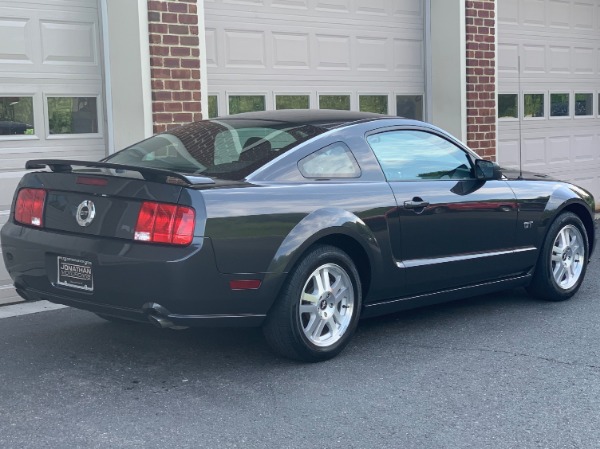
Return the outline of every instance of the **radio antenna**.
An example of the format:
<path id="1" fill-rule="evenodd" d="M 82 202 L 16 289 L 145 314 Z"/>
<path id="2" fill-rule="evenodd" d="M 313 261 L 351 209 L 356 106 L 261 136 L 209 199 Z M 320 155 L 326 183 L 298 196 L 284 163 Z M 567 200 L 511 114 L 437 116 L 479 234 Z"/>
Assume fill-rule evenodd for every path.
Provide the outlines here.
<path id="1" fill-rule="evenodd" d="M 518 138 L 519 161 L 519 175 L 518 179 L 522 179 L 522 119 L 524 112 L 525 103 L 524 96 L 521 91 L 521 58 L 518 54 L 518 88 L 517 103 L 518 125 L 518 132 L 519 140 Z M 520 99 L 523 98 L 523 111 L 521 111 L 521 103 Z"/>

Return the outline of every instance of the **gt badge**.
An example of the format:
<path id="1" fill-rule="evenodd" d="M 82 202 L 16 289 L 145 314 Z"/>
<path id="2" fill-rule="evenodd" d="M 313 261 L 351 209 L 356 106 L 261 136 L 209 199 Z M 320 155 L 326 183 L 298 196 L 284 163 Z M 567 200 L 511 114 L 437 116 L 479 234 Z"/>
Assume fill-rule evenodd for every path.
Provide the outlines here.
<path id="1" fill-rule="evenodd" d="M 89 226 L 92 222 L 95 216 L 95 206 L 92 201 L 86 200 L 79 204 L 76 211 L 75 217 L 77 222 L 79 226 L 85 227 Z"/>

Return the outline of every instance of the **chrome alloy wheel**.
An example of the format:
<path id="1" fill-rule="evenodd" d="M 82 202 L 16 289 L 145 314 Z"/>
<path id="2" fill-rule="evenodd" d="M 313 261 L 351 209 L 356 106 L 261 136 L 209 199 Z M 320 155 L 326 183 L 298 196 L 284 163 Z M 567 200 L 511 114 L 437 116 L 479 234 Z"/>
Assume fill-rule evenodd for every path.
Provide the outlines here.
<path id="1" fill-rule="evenodd" d="M 350 277 L 346 271 L 337 264 L 328 263 L 318 267 L 308 278 L 303 288 L 299 306 L 299 313 L 300 323 L 305 336 L 314 346 L 325 347 L 333 345 L 342 338 L 352 320 L 355 301 L 353 284 Z"/>
<path id="2" fill-rule="evenodd" d="M 552 249 L 551 262 L 551 268 L 554 280 L 559 288 L 566 290 L 574 286 L 580 278 L 584 266 L 585 250 L 583 237 L 580 231 L 576 226 L 570 224 L 563 227 L 556 236 Z"/>

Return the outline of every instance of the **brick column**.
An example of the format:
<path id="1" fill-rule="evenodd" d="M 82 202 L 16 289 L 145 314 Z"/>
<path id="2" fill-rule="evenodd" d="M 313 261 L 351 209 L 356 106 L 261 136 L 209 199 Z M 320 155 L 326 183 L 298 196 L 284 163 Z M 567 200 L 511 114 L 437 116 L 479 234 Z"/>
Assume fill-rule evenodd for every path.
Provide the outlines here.
<path id="1" fill-rule="evenodd" d="M 200 69 L 197 4 L 195 0 L 148 0 L 148 11 L 153 111 L 154 132 L 161 132 L 173 127 L 193 121 L 202 120 L 200 97 Z"/>
<path id="2" fill-rule="evenodd" d="M 491 160 L 496 160 L 496 27 L 495 0 L 489 0 L 471 1 L 467 0 L 466 4 L 467 94 L 467 144 L 480 155 Z"/>

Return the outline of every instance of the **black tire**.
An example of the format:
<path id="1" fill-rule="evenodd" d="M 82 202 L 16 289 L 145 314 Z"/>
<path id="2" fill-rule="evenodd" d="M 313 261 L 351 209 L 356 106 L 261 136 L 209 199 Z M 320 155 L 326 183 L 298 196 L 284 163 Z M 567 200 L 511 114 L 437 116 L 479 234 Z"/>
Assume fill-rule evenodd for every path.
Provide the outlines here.
<path id="1" fill-rule="evenodd" d="M 306 253 L 289 274 L 279 297 L 271 309 L 263 326 L 263 332 L 267 341 L 274 351 L 285 357 L 306 362 L 318 362 L 333 358 L 343 350 L 350 340 L 357 326 L 362 304 L 362 294 L 360 278 L 354 263 L 348 255 L 337 247 L 326 245 L 320 245 L 313 248 Z M 307 291 L 317 289 L 317 276 L 322 281 L 325 277 L 330 280 L 339 281 L 339 285 L 335 283 L 328 289 L 319 289 L 324 292 L 319 296 L 314 292 Z M 314 273 L 325 273 L 322 277 Z M 346 286 L 344 290 L 335 286 Z M 324 327 L 319 330 L 320 322 Z"/>
<path id="2" fill-rule="evenodd" d="M 572 297 L 579 289 L 586 273 L 589 255 L 589 244 L 587 232 L 582 222 L 576 214 L 566 212 L 559 215 L 550 226 L 541 249 L 531 284 L 527 287 L 527 291 L 534 297 L 550 301 L 563 301 Z M 581 245 L 568 245 L 568 251 L 557 252 L 561 249 L 554 245 L 560 243 L 558 237 L 560 232 L 566 232 L 574 238 L 581 238 Z M 555 258 L 559 257 L 571 268 L 573 275 L 567 271 L 564 275 L 562 286 L 556 278 L 562 278 L 558 270 L 557 264 L 563 263 L 552 259 L 556 248 Z M 573 249 L 577 246 L 582 248 L 579 250 Z"/>

